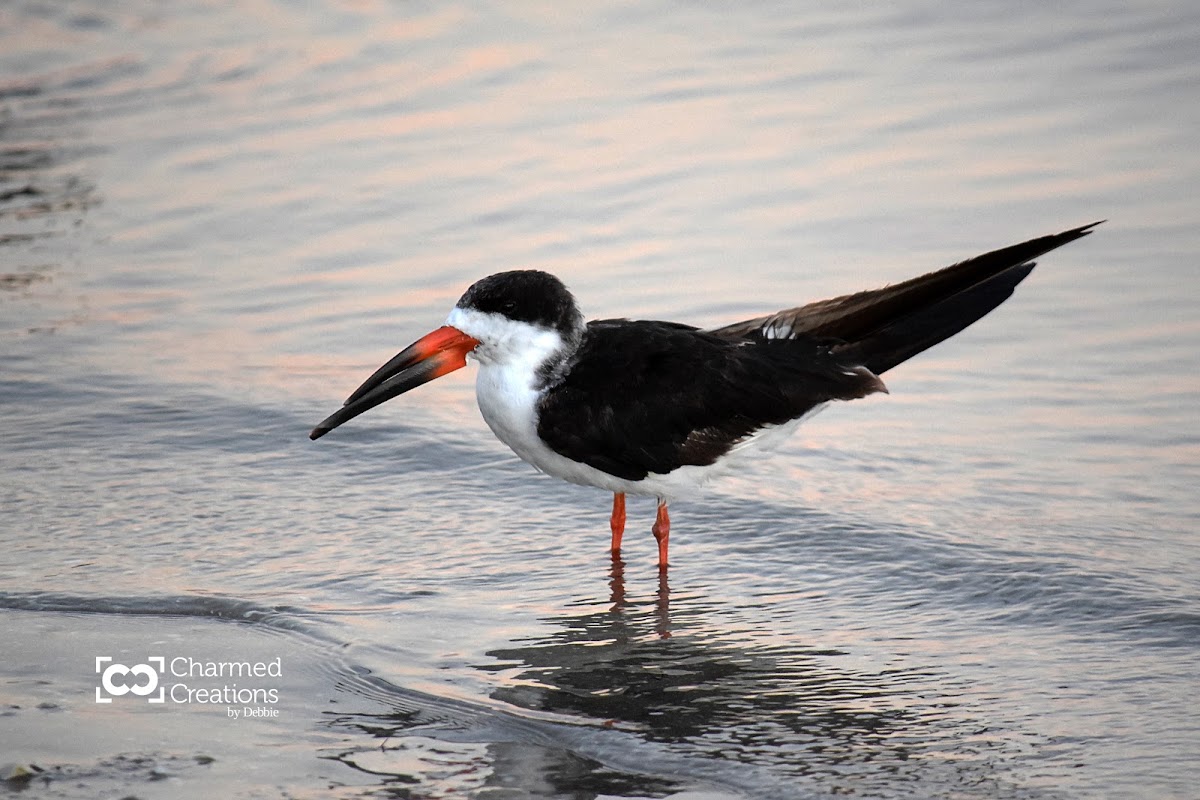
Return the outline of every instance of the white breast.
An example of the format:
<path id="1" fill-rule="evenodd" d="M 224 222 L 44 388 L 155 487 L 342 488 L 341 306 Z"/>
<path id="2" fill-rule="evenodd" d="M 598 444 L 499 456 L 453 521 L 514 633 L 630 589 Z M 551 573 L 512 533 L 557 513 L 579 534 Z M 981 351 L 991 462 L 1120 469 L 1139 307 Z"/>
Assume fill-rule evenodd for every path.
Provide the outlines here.
<path id="1" fill-rule="evenodd" d="M 537 435 L 537 406 L 542 391 L 538 389 L 539 373 L 545 365 L 562 359 L 565 343 L 558 332 L 498 315 L 467 308 L 454 308 L 446 322 L 482 342 L 469 358 L 478 362 L 479 370 L 476 379 L 476 397 L 482 416 L 495 435 L 524 460 L 544 472 L 574 483 L 619 491 L 629 490 L 626 482 L 583 464 L 564 457 L 547 447 Z"/>
<path id="2" fill-rule="evenodd" d="M 636 483 L 629 482 L 563 456 L 550 449 L 538 436 L 536 410 L 540 392 L 533 388 L 533 378 L 536 373 L 520 371 L 508 366 L 481 364 L 476 381 L 476 397 L 483 418 L 495 435 L 525 461 L 542 471 L 573 483 L 597 487 L 616 492 L 641 492 Z"/>

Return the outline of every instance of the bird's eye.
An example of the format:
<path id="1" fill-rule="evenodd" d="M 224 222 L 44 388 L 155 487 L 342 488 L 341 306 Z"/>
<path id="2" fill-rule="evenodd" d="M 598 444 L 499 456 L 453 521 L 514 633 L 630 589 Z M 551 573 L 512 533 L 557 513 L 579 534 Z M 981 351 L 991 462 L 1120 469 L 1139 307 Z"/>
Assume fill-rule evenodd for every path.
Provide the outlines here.
<path id="1" fill-rule="evenodd" d="M 514 313 L 517 309 L 517 304 L 515 300 L 506 300 L 502 305 L 502 310 L 506 315 L 510 315 Z"/>

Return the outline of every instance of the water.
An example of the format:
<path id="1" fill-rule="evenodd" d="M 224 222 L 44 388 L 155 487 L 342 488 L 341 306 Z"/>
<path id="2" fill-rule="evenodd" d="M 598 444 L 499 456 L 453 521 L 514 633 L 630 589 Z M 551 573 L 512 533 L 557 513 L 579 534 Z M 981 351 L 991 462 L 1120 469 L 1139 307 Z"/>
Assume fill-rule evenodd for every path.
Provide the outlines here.
<path id="1" fill-rule="evenodd" d="M 995 3 L 839 8 L 754 4 L 723 10 L 667 5 L 152 3 L 59 4 L 17 0 L 0 11 L 0 402 L 3 421 L 0 588 L 0 761 L 33 772 L 29 796 L 822 798 L 831 796 L 984 798 L 1191 797 L 1197 774 L 1200 617 L 1197 234 L 1200 13 L 1187 4 L 1042 6 Z M 517 265 L 554 270 L 576 291 L 588 315 L 666 318 L 713 325 L 914 275 L 977 252 L 1107 217 L 1095 235 L 1048 256 L 1007 305 L 976 327 L 888 374 L 892 394 L 829 409 L 761 465 L 673 508 L 672 567 L 665 578 L 654 568 L 653 502 L 632 499 L 623 563 L 606 555 L 608 496 L 537 476 L 490 436 L 475 410 L 469 372 L 442 379 L 312 444 L 305 434 L 378 364 L 434 326 L 472 279 Z M 238 678 L 252 702 L 178 702 L 174 688 L 222 690 L 236 679 L 163 675 L 164 704 L 129 695 L 98 704 L 97 656 L 132 666 L 152 658 L 282 664 L 281 675 Z"/>

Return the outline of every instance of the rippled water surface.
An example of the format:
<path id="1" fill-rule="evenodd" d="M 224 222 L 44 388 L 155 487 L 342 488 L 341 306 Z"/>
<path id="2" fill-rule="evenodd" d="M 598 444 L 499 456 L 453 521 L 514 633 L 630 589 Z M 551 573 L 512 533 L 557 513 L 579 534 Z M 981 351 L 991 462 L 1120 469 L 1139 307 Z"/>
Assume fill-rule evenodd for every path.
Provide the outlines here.
<path id="1" fill-rule="evenodd" d="M 804 5 L 291 3 L 57 3 L 16 0 L 0 8 L 0 629 L 0 756 L 7 788 L 47 797 L 770 798 L 969 798 L 1192 797 L 1200 763 L 1200 504 L 1199 251 L 1200 10 L 1187 3 Z M 632 499 L 624 562 L 607 555 L 609 496 L 539 476 L 495 441 L 475 411 L 470 369 L 420 389 L 313 444 L 305 434 L 380 363 L 440 321 L 473 279 L 515 266 L 550 269 L 571 285 L 589 316 L 649 317 L 712 325 L 908 277 L 982 251 L 1107 217 L 1094 235 L 1047 256 L 1008 304 L 969 331 L 888 374 L 891 393 L 827 410 L 775 454 L 673 508 L 672 569 L 654 568 L 653 501 Z M 109 692 L 101 678 L 112 664 L 154 664 L 164 703 Z M 205 675 L 203 664 L 276 664 L 275 675 Z"/>

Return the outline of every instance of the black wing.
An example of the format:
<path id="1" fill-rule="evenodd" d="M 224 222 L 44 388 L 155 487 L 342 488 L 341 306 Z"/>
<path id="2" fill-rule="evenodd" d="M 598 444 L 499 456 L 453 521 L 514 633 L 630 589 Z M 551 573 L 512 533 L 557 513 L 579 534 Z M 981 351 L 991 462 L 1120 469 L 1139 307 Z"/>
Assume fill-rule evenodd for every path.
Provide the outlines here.
<path id="1" fill-rule="evenodd" d="M 778 332 L 801 334 L 841 340 L 836 350 L 840 356 L 880 374 L 964 329 L 1001 304 L 1034 267 L 1033 259 L 1089 234 L 1099 222 L 996 250 L 894 285 L 821 301 L 721 327 L 711 332 L 723 338 L 737 339 L 772 329 Z"/>
<path id="2" fill-rule="evenodd" d="M 872 373 L 835 355 L 828 342 L 809 337 L 778 340 L 755 335 L 736 341 L 672 322 L 607 320 L 590 322 L 576 358 L 563 380 L 548 390 L 539 407 L 538 435 L 557 453 L 628 480 L 641 480 L 649 473 L 668 473 L 682 465 L 709 465 L 744 438 L 764 426 L 784 423 L 829 400 L 857 398 L 884 388 Z"/>

